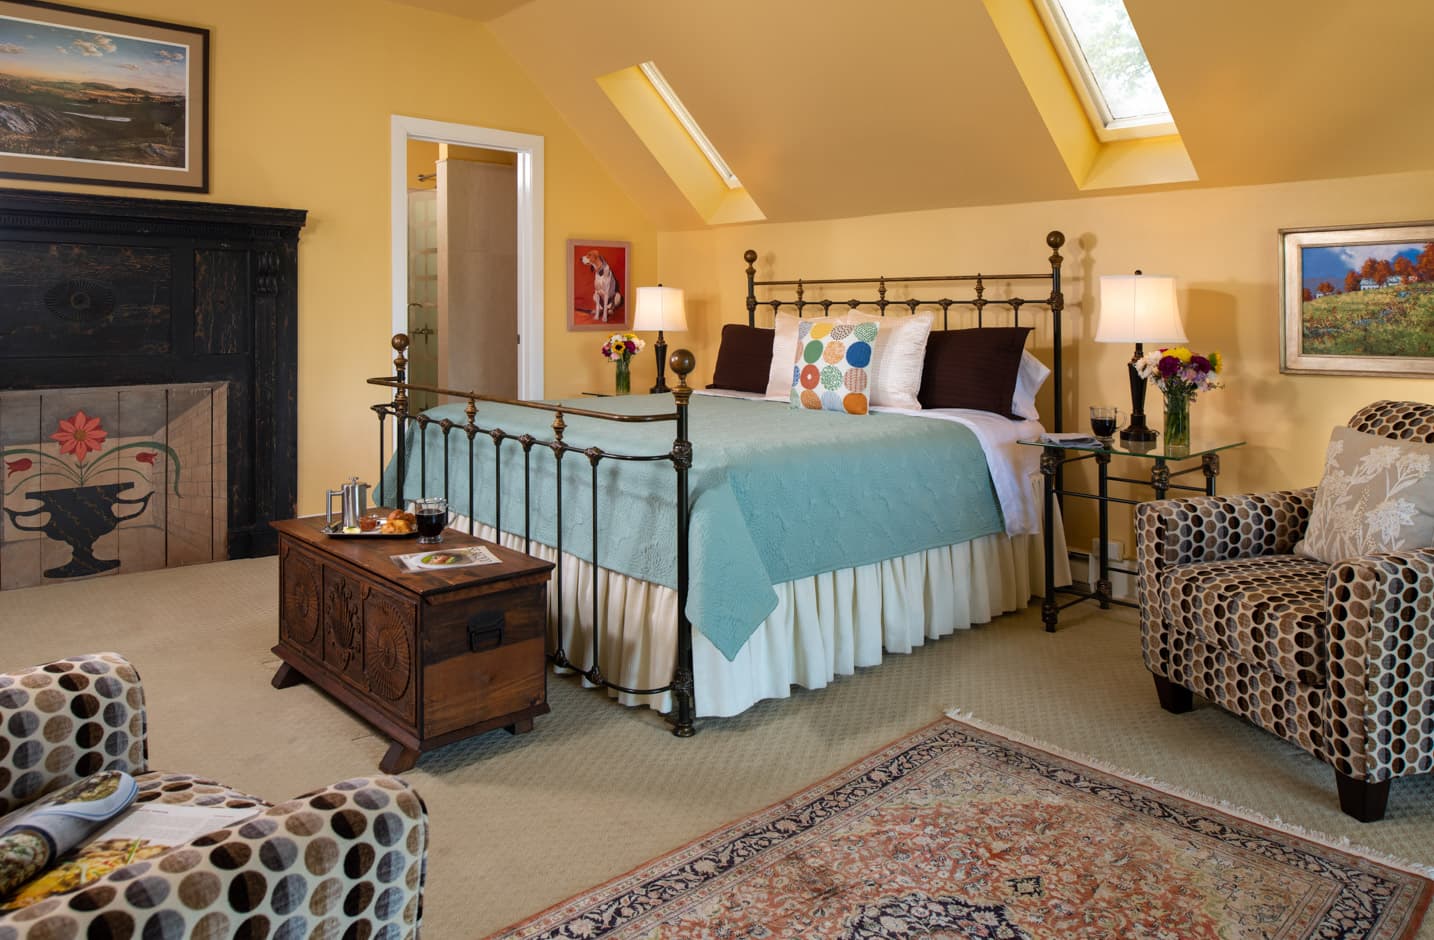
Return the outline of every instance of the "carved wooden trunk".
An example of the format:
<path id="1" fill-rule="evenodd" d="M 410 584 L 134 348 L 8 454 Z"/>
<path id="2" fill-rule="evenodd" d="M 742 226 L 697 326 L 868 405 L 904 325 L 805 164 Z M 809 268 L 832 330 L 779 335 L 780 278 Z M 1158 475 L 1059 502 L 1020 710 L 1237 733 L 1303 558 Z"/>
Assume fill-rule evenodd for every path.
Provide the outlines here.
<path id="1" fill-rule="evenodd" d="M 411 768 L 421 752 L 501 726 L 515 733 L 531 729 L 533 717 L 546 713 L 546 591 L 553 564 L 448 530 L 443 548 L 482 544 L 501 559 L 501 564 L 419 573 L 403 573 L 389 556 L 418 550 L 414 541 L 366 537 L 339 539 L 322 535 L 317 517 L 278 522 L 280 557 L 279 643 L 272 649 L 284 662 L 273 681 L 280 689 L 306 677 L 390 737 L 394 741 L 379 767 L 390 774 Z"/>

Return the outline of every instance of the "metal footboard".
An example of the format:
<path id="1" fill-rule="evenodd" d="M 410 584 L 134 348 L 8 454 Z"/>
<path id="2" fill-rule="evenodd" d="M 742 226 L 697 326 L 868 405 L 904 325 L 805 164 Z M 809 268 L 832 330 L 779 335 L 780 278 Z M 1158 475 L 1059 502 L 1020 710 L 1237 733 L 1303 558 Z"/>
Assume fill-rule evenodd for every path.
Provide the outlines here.
<path id="1" fill-rule="evenodd" d="M 466 488 L 469 534 L 476 534 L 479 487 L 476 473 L 478 448 L 492 442 L 494 471 L 491 483 L 495 531 L 504 535 L 503 487 L 502 448 L 516 446 L 522 450 L 523 518 L 521 522 L 523 550 L 531 553 L 533 513 L 552 512 L 555 525 L 557 615 L 555 647 L 547 654 L 556 667 L 573 670 L 595 686 L 635 695 L 672 694 L 672 734 L 687 738 L 695 733 L 695 695 L 691 624 L 686 612 L 689 583 L 689 472 L 693 461 L 687 414 L 692 390 L 686 382 L 696 363 L 689 350 L 676 350 L 669 361 L 678 378 L 672 413 L 621 415 L 542 402 L 521 401 L 407 382 L 407 334 L 393 335 L 395 376 L 368 379 L 368 383 L 393 389 L 392 400 L 371 406 L 379 419 L 379 478 L 377 504 L 387 505 L 388 441 L 394 440 L 393 500 L 400 506 L 410 499 L 432 495 L 451 496 L 450 456 L 454 447 L 466 448 L 468 470 Z M 590 468 L 589 498 L 592 514 L 591 554 L 595 573 L 601 566 L 599 521 L 599 467 L 606 462 L 669 462 L 675 472 L 676 550 L 678 632 L 672 678 L 668 684 L 652 688 L 629 688 L 607 678 L 600 667 L 602 628 L 596 579 L 591 599 L 592 633 L 591 665 L 584 670 L 571 661 L 564 646 L 563 609 L 564 499 L 562 461 L 571 455 L 586 460 Z M 578 416 L 621 424 L 673 423 L 674 439 L 670 451 L 650 454 L 615 453 L 596 447 L 578 447 L 565 441 L 566 417 Z M 483 401 L 552 413 L 550 439 L 482 425 L 479 419 Z M 410 393 L 416 390 L 466 402 L 463 423 L 409 411 Z M 439 436 L 444 469 L 441 495 L 427 493 L 429 444 L 434 433 Z M 533 489 L 533 468 L 546 452 L 554 462 L 554 487 L 551 504 Z M 419 462 L 418 494 L 407 478 L 409 447 L 416 446 Z"/>

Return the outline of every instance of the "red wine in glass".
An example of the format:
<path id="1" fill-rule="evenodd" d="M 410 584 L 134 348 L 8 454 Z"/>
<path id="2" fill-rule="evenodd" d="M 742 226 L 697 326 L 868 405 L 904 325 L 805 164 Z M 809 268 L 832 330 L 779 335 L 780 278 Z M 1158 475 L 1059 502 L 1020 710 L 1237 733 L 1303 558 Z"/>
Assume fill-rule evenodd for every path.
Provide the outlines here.
<path id="1" fill-rule="evenodd" d="M 416 529 L 419 535 L 418 543 L 425 544 L 439 543 L 448 519 L 448 510 L 446 500 L 441 498 L 428 498 L 416 501 L 415 506 Z"/>
<path id="2" fill-rule="evenodd" d="M 1119 424 L 1119 409 L 1112 406 L 1091 406 L 1090 411 L 1090 422 L 1092 430 L 1095 436 L 1103 441 L 1109 441 L 1113 438 Z"/>

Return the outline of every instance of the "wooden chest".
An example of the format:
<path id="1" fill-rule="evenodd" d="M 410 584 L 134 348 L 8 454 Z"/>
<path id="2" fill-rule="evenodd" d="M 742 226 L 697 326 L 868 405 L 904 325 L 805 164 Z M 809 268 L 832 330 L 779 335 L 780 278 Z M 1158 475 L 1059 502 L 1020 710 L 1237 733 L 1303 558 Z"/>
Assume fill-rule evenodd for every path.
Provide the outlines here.
<path id="1" fill-rule="evenodd" d="M 277 689 L 308 679 L 385 733 L 393 742 L 379 766 L 387 774 L 411 769 L 420 753 L 501 726 L 516 734 L 531 729 L 534 717 L 549 712 L 546 691 L 546 591 L 553 564 L 447 529 L 441 549 L 482 544 L 500 558 L 501 564 L 412 573 L 403 572 L 390 557 L 421 549 L 412 539 L 332 538 L 321 533 L 322 517 L 310 517 L 273 523 L 279 534 L 280 580 L 279 640 L 273 651 L 284 661 L 272 681 Z"/>

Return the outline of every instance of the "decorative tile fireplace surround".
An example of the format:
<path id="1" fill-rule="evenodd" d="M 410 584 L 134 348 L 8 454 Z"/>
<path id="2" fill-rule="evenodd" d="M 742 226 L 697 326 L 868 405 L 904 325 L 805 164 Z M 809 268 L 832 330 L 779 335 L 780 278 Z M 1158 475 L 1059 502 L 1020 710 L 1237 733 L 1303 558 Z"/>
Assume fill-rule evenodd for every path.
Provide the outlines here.
<path id="1" fill-rule="evenodd" d="M 296 480 L 297 239 L 307 213 L 298 210 L 0 189 L 0 449 L 4 455 L 0 532 L 0 589 L 274 552 L 276 541 L 268 522 L 294 515 Z"/>

